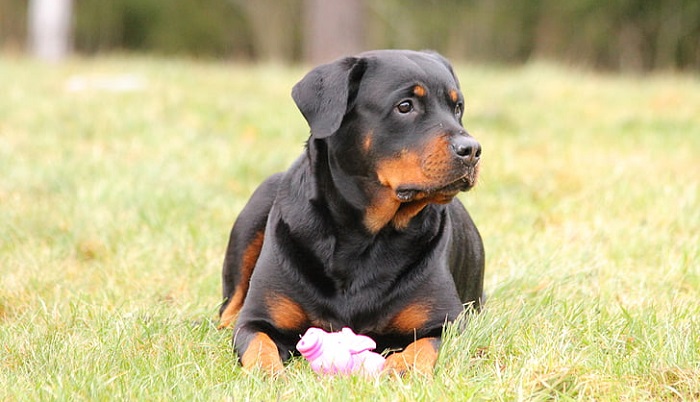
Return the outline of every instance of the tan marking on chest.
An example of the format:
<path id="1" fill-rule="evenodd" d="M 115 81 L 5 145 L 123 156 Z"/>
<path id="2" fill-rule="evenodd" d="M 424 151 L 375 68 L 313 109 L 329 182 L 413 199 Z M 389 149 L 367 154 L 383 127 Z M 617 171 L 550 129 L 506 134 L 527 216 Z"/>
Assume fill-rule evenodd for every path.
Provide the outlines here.
<path id="1" fill-rule="evenodd" d="M 409 305 L 392 318 L 389 324 L 389 328 L 396 330 L 402 333 L 411 333 L 418 329 L 421 329 L 428 322 L 430 310 L 426 305 L 419 303 Z"/>
<path id="2" fill-rule="evenodd" d="M 303 309 L 300 304 L 285 296 L 280 295 L 270 294 L 265 299 L 270 317 L 274 326 L 280 329 L 287 330 L 298 330 L 308 325 L 309 321 L 308 316 Z"/>

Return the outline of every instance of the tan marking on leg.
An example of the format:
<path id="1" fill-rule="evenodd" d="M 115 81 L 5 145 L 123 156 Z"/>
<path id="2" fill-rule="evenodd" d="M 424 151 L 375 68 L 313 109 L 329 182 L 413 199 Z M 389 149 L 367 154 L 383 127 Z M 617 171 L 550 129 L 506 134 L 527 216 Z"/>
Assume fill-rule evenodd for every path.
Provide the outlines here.
<path id="1" fill-rule="evenodd" d="M 260 254 L 264 239 L 264 231 L 258 231 L 245 250 L 242 257 L 240 269 L 241 271 L 241 277 L 225 309 L 221 314 L 220 321 L 218 327 L 220 329 L 230 327 L 233 323 L 243 305 L 249 286 L 251 276 Z"/>
<path id="2" fill-rule="evenodd" d="M 242 306 L 244 298 L 244 293 L 236 289 L 231 299 L 227 305 L 225 309 L 221 314 L 219 322 L 218 329 L 222 329 L 231 327 L 235 321 Z M 239 285 L 237 289 L 241 286 Z"/>
<path id="3" fill-rule="evenodd" d="M 253 337 L 240 359 L 242 366 L 246 369 L 252 370 L 258 368 L 271 375 L 276 375 L 282 372 L 284 368 L 277 346 L 268 335 L 260 332 Z"/>
<path id="4" fill-rule="evenodd" d="M 402 352 L 393 354 L 388 357 L 384 366 L 384 372 L 391 373 L 398 375 L 404 375 L 412 371 L 428 376 L 432 377 L 438 356 L 438 350 L 436 346 L 438 338 L 421 338 L 407 346 Z"/>

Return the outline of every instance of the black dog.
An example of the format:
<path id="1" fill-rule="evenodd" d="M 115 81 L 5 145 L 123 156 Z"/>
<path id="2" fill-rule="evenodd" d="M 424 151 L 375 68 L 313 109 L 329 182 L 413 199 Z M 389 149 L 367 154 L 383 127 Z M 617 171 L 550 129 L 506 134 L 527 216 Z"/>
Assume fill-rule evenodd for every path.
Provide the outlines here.
<path id="1" fill-rule="evenodd" d="M 472 220 L 455 195 L 476 185 L 481 147 L 462 127 L 463 99 L 458 82 L 448 61 L 436 53 L 392 50 L 366 52 L 315 68 L 294 87 L 291 95 L 312 129 L 305 153 L 285 172 L 270 176 L 254 193 L 233 226 L 223 267 L 223 294 L 225 301 L 220 311 L 222 328 L 235 322 L 233 343 L 244 367 L 259 367 L 274 374 L 280 372 L 304 330 L 312 326 L 335 331 L 347 326 L 378 341 L 378 352 L 387 348 L 404 350 L 388 357 L 385 369 L 402 373 L 412 368 L 432 374 L 444 325 L 456 319 L 466 304 L 477 310 L 481 304 L 484 264 L 483 242 Z"/>

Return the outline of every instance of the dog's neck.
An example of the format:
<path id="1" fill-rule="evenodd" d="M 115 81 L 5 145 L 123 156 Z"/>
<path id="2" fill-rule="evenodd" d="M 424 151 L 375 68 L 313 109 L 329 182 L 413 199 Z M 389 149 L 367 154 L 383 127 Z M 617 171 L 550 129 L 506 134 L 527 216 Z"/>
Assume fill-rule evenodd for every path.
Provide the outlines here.
<path id="1" fill-rule="evenodd" d="M 325 141 L 315 140 L 310 140 L 307 146 L 310 161 L 316 161 L 312 167 L 312 172 L 315 178 L 316 194 L 315 199 L 323 201 L 328 209 L 334 221 L 343 227 L 349 229 L 354 228 L 374 234 L 389 226 L 397 230 L 407 229 L 411 220 L 415 217 L 430 203 L 429 199 L 418 200 L 409 202 L 399 202 L 393 190 L 383 185 L 374 177 L 367 172 L 349 172 L 339 165 L 337 160 L 331 154 Z"/>
<path id="2" fill-rule="evenodd" d="M 355 178 L 341 172 L 329 156 L 327 144 L 323 141 L 310 139 L 307 145 L 307 152 L 313 178 L 310 182 L 313 187 L 313 194 L 312 199 L 318 203 L 318 207 L 325 209 L 332 219 L 338 226 L 350 230 L 354 229 L 361 230 L 358 224 L 362 219 L 363 206 L 366 202 L 360 187 Z"/>

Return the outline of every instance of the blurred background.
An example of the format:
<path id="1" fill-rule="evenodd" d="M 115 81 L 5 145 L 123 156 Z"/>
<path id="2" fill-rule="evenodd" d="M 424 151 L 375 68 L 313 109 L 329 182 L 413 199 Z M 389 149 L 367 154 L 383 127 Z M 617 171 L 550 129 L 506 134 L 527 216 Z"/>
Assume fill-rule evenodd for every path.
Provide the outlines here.
<path id="1" fill-rule="evenodd" d="M 700 70 L 700 0 L 392 0 L 12 0 L 0 0 L 0 52 L 7 54 L 32 54 L 44 59 L 58 60 L 69 55 L 90 56 L 116 52 L 143 53 L 256 62 L 317 63 L 370 48 L 432 48 L 455 60 L 504 64 L 518 64 L 541 59 L 611 71 L 642 72 L 657 70 Z"/>

